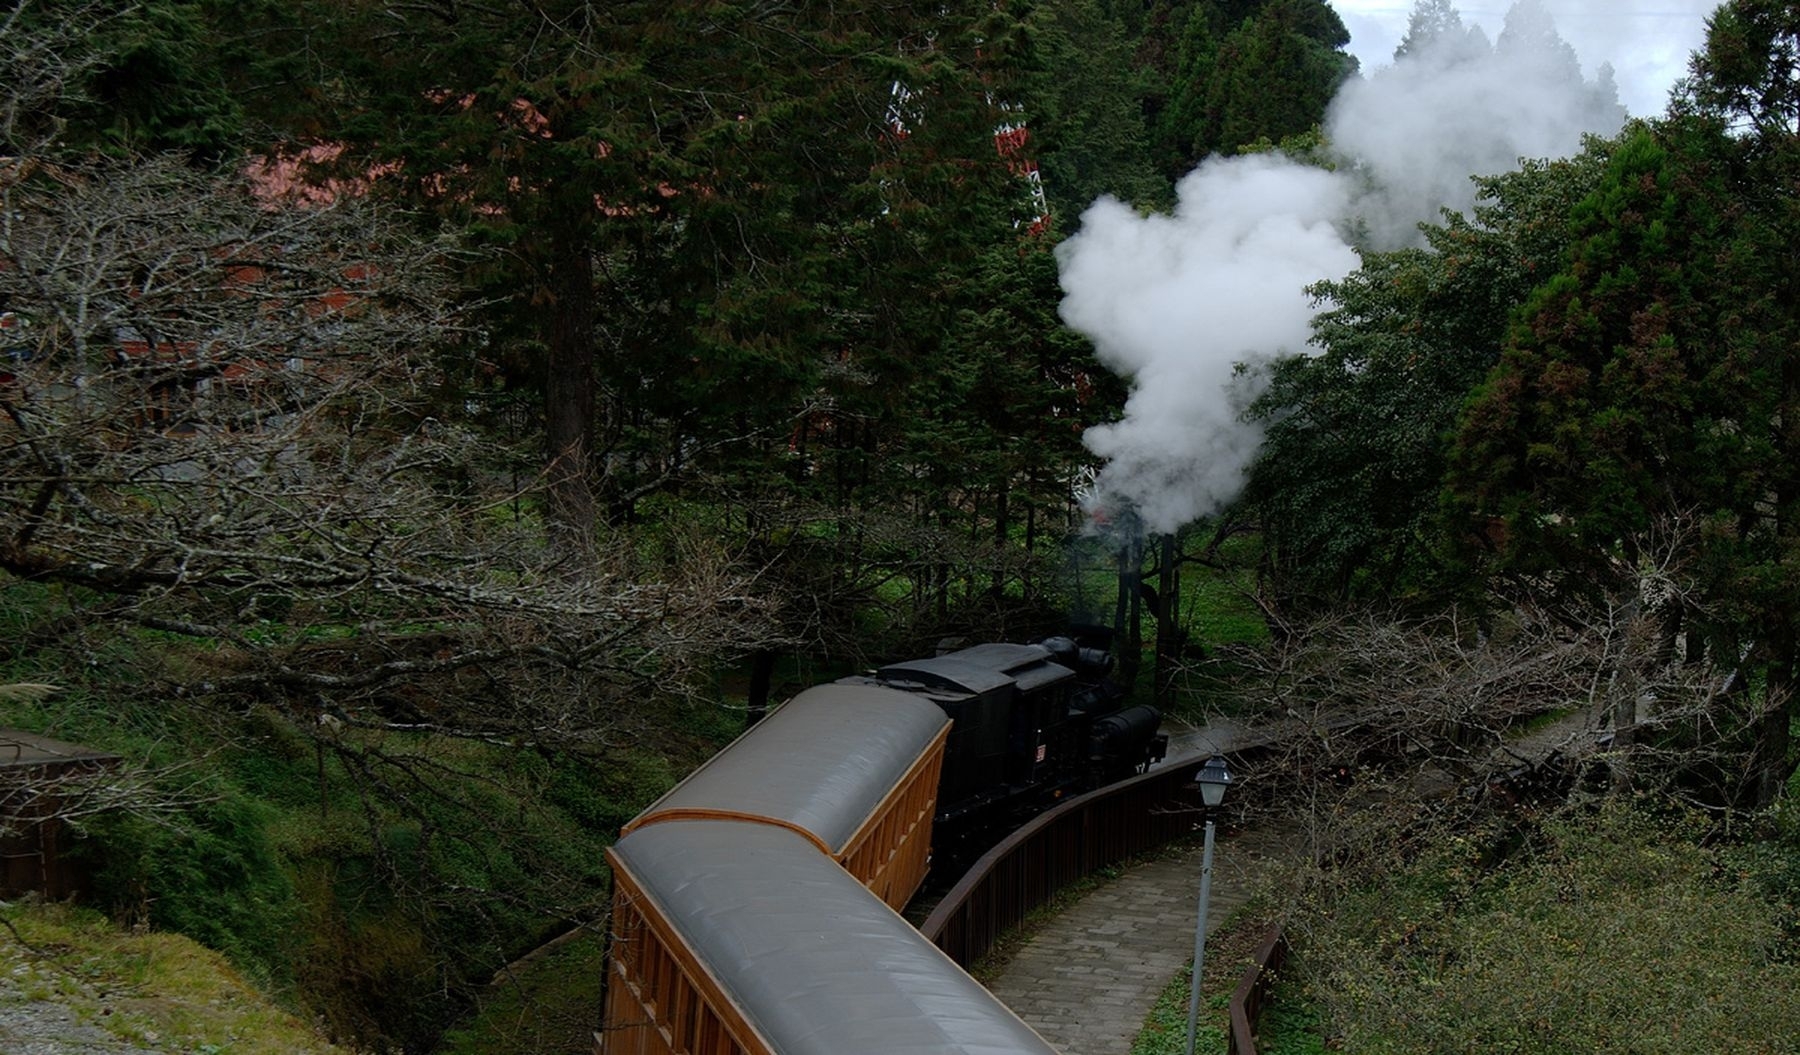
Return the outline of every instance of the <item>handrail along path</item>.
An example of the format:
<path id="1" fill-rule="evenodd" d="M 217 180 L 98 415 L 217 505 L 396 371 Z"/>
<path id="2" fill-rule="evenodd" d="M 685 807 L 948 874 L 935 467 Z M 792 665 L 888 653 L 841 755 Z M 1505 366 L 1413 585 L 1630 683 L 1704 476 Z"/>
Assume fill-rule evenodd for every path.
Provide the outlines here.
<path id="1" fill-rule="evenodd" d="M 1063 891 L 1102 870 L 1169 845 L 1195 832 L 1202 809 L 1194 779 L 1206 755 L 1183 757 L 1149 771 L 1067 801 L 1033 819 L 984 854 L 947 893 L 919 926 L 921 933 L 965 969 L 988 954 L 1010 932 Z M 1263 973 L 1259 980 L 1248 974 L 1233 1002 L 1232 1052 L 1254 1054 L 1254 1027 L 1272 974 Z M 1237 769 L 1253 777 L 1242 782 L 1230 809 L 1241 816 L 1245 803 L 1258 797 L 1255 764 L 1270 752 L 1274 740 L 1259 738 L 1232 745 L 1227 751 Z M 1277 938 L 1259 949 L 1259 965 L 1286 948 Z"/>

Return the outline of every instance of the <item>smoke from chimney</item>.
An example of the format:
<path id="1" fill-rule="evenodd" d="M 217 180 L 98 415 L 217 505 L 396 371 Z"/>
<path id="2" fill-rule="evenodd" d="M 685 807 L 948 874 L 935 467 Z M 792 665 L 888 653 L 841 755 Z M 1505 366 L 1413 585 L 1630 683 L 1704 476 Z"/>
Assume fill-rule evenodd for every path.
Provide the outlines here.
<path id="1" fill-rule="evenodd" d="M 1606 72 L 1590 82 L 1536 0 L 1523 0 L 1507 15 L 1507 28 L 1491 48 L 1479 34 L 1431 40 L 1371 75 L 1348 82 L 1331 104 L 1326 122 L 1327 140 L 1343 160 L 1335 173 L 1299 163 L 1277 153 L 1207 160 L 1178 184 L 1174 212 L 1145 216 L 1109 197 L 1086 210 L 1078 232 L 1058 247 L 1065 323 L 1092 339 L 1102 362 L 1132 385 L 1122 420 L 1090 429 L 1083 440 L 1105 464 L 1087 501 L 1091 514 L 1133 507 L 1145 530 L 1164 534 L 1219 510 L 1237 496 L 1262 439 L 1242 412 L 1261 390 L 1264 364 L 1279 356 L 1307 353 L 1311 320 L 1319 308 L 1304 291 L 1314 282 L 1344 278 L 1360 261 L 1345 232 L 1358 227 L 1374 250 L 1419 242 L 1418 223 L 1437 219 L 1440 208 L 1467 209 L 1475 198 L 1470 176 L 1512 170 L 1520 157 L 1559 157 L 1576 153 L 1584 133 L 1612 134 L 1625 120 Z"/>

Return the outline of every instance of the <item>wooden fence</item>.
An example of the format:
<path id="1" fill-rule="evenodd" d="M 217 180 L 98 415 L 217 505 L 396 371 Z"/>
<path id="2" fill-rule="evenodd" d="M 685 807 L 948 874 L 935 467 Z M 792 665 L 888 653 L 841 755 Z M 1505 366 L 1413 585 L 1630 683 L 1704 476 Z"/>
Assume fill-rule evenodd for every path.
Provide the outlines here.
<path id="1" fill-rule="evenodd" d="M 1257 1040 L 1258 1026 L 1278 972 L 1285 962 L 1289 948 L 1282 927 L 1278 924 L 1271 927 L 1259 945 L 1229 1003 L 1230 1029 L 1230 1055 L 1257 1055 Z"/>
<path id="2" fill-rule="evenodd" d="M 965 969 L 992 950 L 1001 938 L 1062 891 L 1105 868 L 1159 848 L 1198 831 L 1203 813 L 1194 777 L 1206 759 L 1195 756 L 1072 799 L 1035 818 L 983 855 L 945 896 L 920 926 L 921 933 Z M 1264 943 L 1232 1000 L 1231 1055 L 1256 1055 L 1253 1029 L 1286 946 L 1277 929 Z M 1236 813 L 1253 797 L 1254 788 L 1235 788 L 1227 809 Z M 1256 749 L 1232 756 L 1235 766 Z"/>
<path id="3" fill-rule="evenodd" d="M 1063 890 L 1106 867 L 1163 846 L 1195 831 L 1202 814 L 1194 780 L 1204 758 L 1172 764 L 1072 799 L 1033 819 L 982 856 L 947 894 L 920 927 L 921 932 L 961 966 L 967 967 L 991 950 L 999 939 Z"/>

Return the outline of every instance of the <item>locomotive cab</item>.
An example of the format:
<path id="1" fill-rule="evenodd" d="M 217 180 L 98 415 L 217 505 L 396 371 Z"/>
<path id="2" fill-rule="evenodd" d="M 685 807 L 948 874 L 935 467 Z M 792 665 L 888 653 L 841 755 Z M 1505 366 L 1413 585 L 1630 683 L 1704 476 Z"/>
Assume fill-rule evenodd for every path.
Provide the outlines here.
<path id="1" fill-rule="evenodd" d="M 873 679 L 881 685 L 921 693 L 940 705 L 953 721 L 940 796 L 939 824 L 951 824 L 980 815 L 1010 812 L 1012 807 L 1035 808 L 1080 780 L 1088 746 L 1082 731 L 1071 720 L 1071 700 L 1077 681 L 1075 671 L 1053 661 L 1051 651 L 1039 645 L 995 643 L 879 668 Z"/>

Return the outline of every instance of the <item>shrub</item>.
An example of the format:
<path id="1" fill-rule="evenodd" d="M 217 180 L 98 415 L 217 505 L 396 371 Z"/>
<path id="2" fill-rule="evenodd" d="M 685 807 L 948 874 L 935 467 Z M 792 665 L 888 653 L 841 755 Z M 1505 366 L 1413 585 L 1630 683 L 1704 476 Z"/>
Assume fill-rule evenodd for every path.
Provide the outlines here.
<path id="1" fill-rule="evenodd" d="M 1460 838 L 1341 900 L 1318 926 L 1305 959 L 1311 996 L 1323 1005 L 1345 1050 L 1376 1053 L 1480 1053 L 1541 1051 L 1666 1053 L 1779 1050 L 1800 1032 L 1799 970 L 1782 960 L 1778 908 L 1740 874 L 1723 867 L 1720 853 L 1701 847 L 1680 819 L 1666 820 L 1620 806 L 1546 823 L 1511 857 L 1486 869 L 1484 840 Z"/>
<path id="2" fill-rule="evenodd" d="M 223 791 L 218 798 L 196 804 L 171 823 L 159 823 L 133 812 L 102 815 L 89 823 L 90 846 L 100 855 L 95 880 L 99 900 L 123 920 L 181 933 L 225 953 L 265 985 L 287 980 L 296 910 L 293 889 L 267 834 L 273 812 L 252 800 Z"/>

